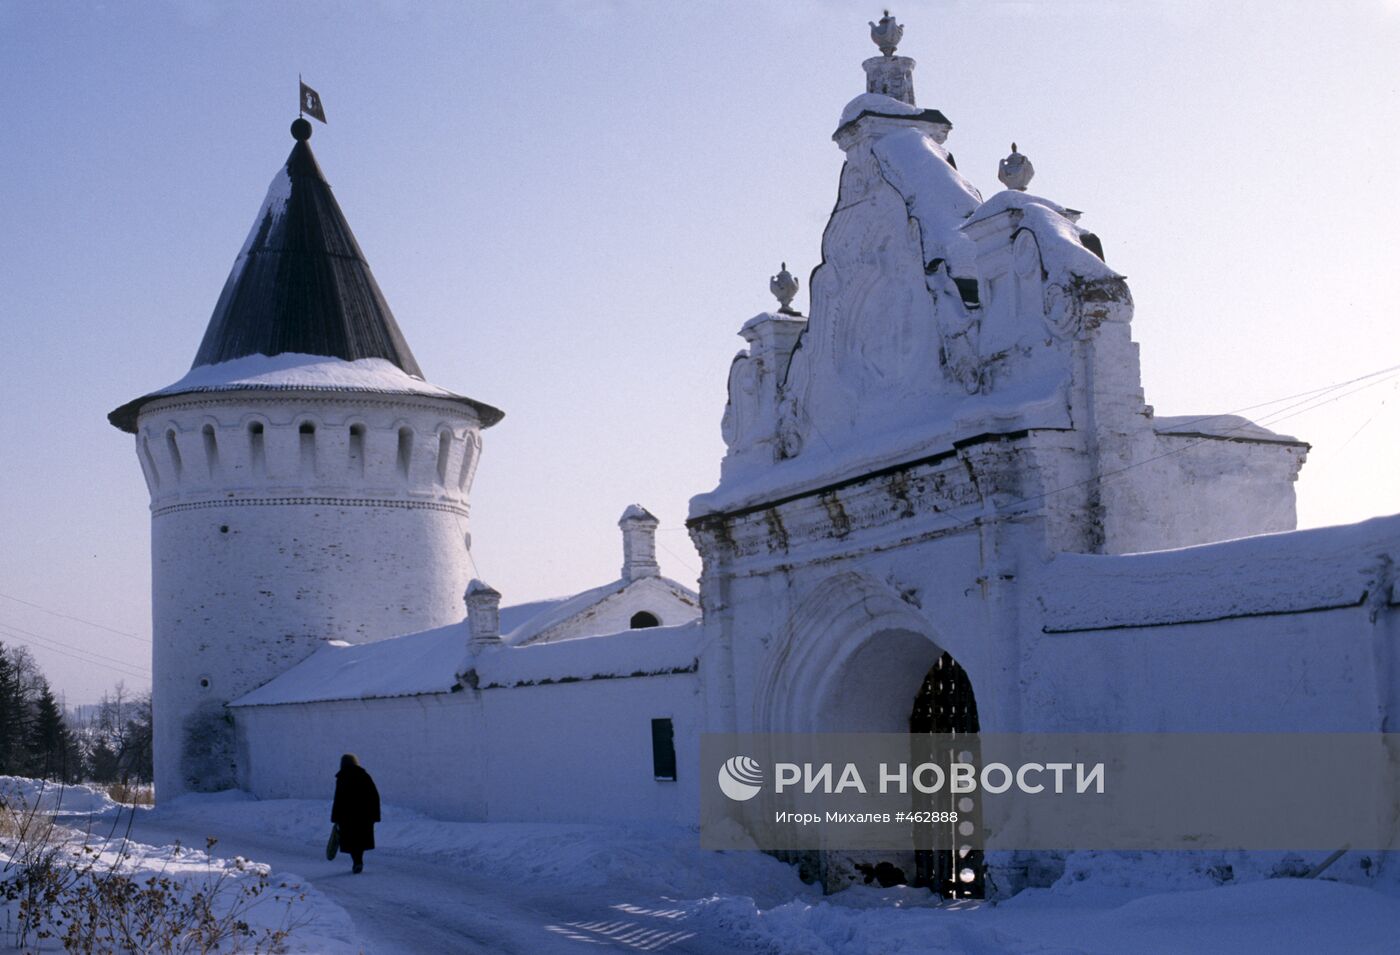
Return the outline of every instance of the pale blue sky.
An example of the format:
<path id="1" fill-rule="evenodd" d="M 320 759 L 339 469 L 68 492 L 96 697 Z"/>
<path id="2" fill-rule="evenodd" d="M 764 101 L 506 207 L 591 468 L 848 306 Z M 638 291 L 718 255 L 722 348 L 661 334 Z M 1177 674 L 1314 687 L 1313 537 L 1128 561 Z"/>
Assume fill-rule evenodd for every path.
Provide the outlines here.
<path id="1" fill-rule="evenodd" d="M 766 279 L 785 259 L 807 285 L 842 157 L 829 138 L 844 102 L 861 92 L 875 3 L 802 2 L 742 3 L 28 3 L 0 0 L 0 393 L 5 411 L 0 428 L 0 593 L 136 635 L 128 639 L 0 597 L 0 642 L 56 641 L 108 657 L 81 663 L 48 648 L 34 651 L 69 701 L 85 701 L 149 663 L 149 534 L 146 495 L 129 439 L 105 423 L 111 407 L 182 376 L 268 183 L 290 150 L 298 71 L 322 93 L 331 125 L 317 128 L 312 145 L 429 380 L 506 409 L 505 422 L 488 432 L 473 503 L 475 558 L 510 603 L 580 589 L 616 576 L 621 557 L 615 521 L 628 502 L 640 501 L 661 518 L 664 571 L 692 583 L 700 564 L 681 528 L 688 498 L 717 480 L 726 371 L 742 321 L 770 306 Z M 1400 363 L 1395 179 L 1400 148 L 1400 3 L 1368 0 L 1341 3 L 984 0 L 897 5 L 921 105 L 942 109 L 956 124 L 948 146 L 986 196 L 996 191 L 995 165 L 1014 138 L 1039 171 L 1032 190 L 1080 210 L 1134 290 L 1147 398 L 1162 415 L 1229 411 Z M 1298 488 L 1303 525 L 1400 511 L 1400 378 L 1276 425 L 1315 443 Z"/>

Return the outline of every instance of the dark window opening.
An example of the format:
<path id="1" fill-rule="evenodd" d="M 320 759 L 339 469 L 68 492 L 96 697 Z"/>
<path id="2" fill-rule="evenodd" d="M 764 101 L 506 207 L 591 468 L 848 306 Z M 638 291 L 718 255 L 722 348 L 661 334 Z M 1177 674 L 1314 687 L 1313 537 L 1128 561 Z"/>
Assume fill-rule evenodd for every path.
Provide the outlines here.
<path id="1" fill-rule="evenodd" d="M 677 778 L 673 723 L 671 718 L 656 718 L 651 720 L 654 779 L 674 782 Z"/>
<path id="2" fill-rule="evenodd" d="M 413 431 L 407 427 L 401 427 L 398 433 L 398 468 L 401 476 L 405 478 L 409 476 L 412 459 L 413 445 Z"/>
<path id="3" fill-rule="evenodd" d="M 265 473 L 264 428 L 262 422 L 251 422 L 248 426 L 248 430 L 250 445 L 250 455 L 252 472 L 255 476 L 262 477 Z"/>
<path id="4" fill-rule="evenodd" d="M 173 466 L 174 473 L 178 479 L 182 470 L 182 460 L 180 450 L 177 441 L 175 431 L 172 429 L 167 431 L 166 438 L 169 452 Z"/>
<path id="5" fill-rule="evenodd" d="M 954 277 L 953 280 L 958 290 L 960 296 L 965 306 L 970 309 L 980 307 L 980 294 L 977 280 L 973 278 L 964 278 Z"/>
<path id="6" fill-rule="evenodd" d="M 218 456 L 217 439 L 214 427 L 210 424 L 205 424 L 202 429 L 202 437 L 206 458 L 207 469 L 210 477 L 214 477 L 218 464 Z"/>
<path id="7" fill-rule="evenodd" d="M 1082 245 L 1102 261 L 1106 261 L 1104 256 L 1104 252 L 1101 240 L 1097 235 L 1089 232 L 1084 232 L 1079 234 L 1079 239 Z"/>
<path id="8" fill-rule="evenodd" d="M 629 625 L 631 629 L 638 629 L 651 628 L 660 626 L 660 620 L 656 615 L 646 611 L 640 611 L 631 617 Z"/>
<path id="9" fill-rule="evenodd" d="M 298 429 L 299 437 L 299 451 L 301 468 L 304 474 L 313 475 L 315 470 L 315 462 L 316 450 L 315 437 L 316 429 L 314 423 L 307 421 L 300 424 Z"/>
<path id="10" fill-rule="evenodd" d="M 364 455 L 365 427 L 361 424 L 350 425 L 349 434 L 349 445 L 348 452 L 353 474 L 358 477 L 363 477 L 364 471 Z"/>

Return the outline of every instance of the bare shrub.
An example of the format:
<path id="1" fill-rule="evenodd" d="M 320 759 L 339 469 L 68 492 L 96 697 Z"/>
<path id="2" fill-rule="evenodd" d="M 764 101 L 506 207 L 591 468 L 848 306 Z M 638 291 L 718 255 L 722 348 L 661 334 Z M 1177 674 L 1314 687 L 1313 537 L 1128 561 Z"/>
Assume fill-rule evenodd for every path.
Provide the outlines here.
<path id="1" fill-rule="evenodd" d="M 154 786 L 122 782 L 116 782 L 105 787 L 106 794 L 116 802 L 132 806 L 154 806 Z"/>
<path id="2" fill-rule="evenodd" d="M 51 816 L 0 795 L 0 901 L 15 903 L 4 929 L 9 941 L 19 950 L 57 940 L 67 952 L 93 953 L 120 952 L 147 953 L 282 952 L 295 927 L 294 906 L 305 894 L 283 882 L 273 886 L 267 868 L 236 857 L 229 866 L 217 866 L 210 853 L 218 840 L 207 840 L 203 874 L 193 877 L 168 873 L 169 859 L 154 873 L 134 873 L 128 863 L 132 815 L 127 816 L 125 835 L 115 835 L 119 820 L 105 838 L 55 825 Z M 274 928 L 255 929 L 248 918 L 257 906 L 281 905 L 281 917 Z M 186 852 L 176 843 L 172 859 Z"/>

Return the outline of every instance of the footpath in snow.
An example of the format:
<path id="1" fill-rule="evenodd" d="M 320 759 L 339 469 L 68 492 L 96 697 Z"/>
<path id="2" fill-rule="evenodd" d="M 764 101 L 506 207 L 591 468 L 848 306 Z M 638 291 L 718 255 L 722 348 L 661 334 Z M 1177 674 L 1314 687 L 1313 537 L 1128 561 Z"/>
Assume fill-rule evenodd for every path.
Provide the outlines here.
<path id="1" fill-rule="evenodd" d="M 80 789 L 53 808 L 70 825 L 130 824 L 133 865 L 155 868 L 169 859 L 175 842 L 202 850 L 208 837 L 218 839 L 211 861 L 186 851 L 183 864 L 195 870 L 242 856 L 269 869 L 273 884 L 291 886 L 292 912 L 267 910 L 266 918 L 291 918 L 290 951 L 326 953 L 489 953 L 495 955 L 604 951 L 797 955 L 911 955 L 919 953 L 1319 952 L 1395 952 L 1400 941 L 1400 890 L 1392 877 L 1375 887 L 1325 880 L 1263 877 L 1277 858 L 1233 856 L 1236 884 L 1217 885 L 1222 871 L 1185 857 L 1073 856 L 1065 877 L 1052 888 L 1028 891 L 1006 902 L 941 905 L 924 890 L 859 888 L 828 897 L 798 881 L 794 869 L 762 854 L 701 852 L 695 831 L 671 826 L 628 829 L 579 825 L 451 823 L 388 807 L 363 875 L 350 875 L 348 859 L 324 860 L 329 802 L 294 800 L 257 801 L 238 793 L 184 797 L 156 810 L 123 810 Z M 1351 879 L 1361 870 L 1344 860 L 1337 873 Z"/>

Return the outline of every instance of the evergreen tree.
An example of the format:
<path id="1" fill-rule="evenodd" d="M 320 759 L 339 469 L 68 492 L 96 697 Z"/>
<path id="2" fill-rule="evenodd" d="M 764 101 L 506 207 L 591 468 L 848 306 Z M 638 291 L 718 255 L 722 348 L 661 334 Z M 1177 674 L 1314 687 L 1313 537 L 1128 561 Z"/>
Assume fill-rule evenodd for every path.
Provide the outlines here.
<path id="1" fill-rule="evenodd" d="M 22 771 L 21 765 L 25 752 L 26 701 L 18 667 L 13 651 L 0 644 L 0 774 L 15 775 Z"/>
<path id="2" fill-rule="evenodd" d="M 116 783 L 119 778 L 119 767 L 118 754 L 109 744 L 107 740 L 98 738 L 87 753 L 87 761 L 88 777 L 94 782 L 105 784 Z"/>
<path id="3" fill-rule="evenodd" d="M 29 727 L 26 742 L 26 776 L 72 783 L 80 777 L 82 768 L 77 744 L 47 681 L 40 677 L 34 709 L 34 717 Z"/>

